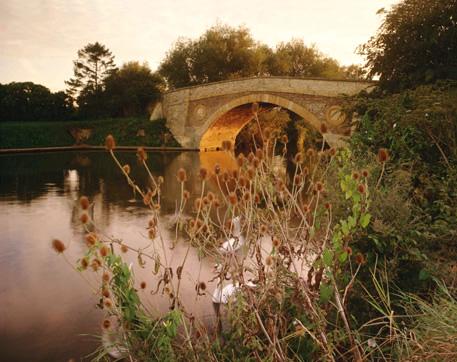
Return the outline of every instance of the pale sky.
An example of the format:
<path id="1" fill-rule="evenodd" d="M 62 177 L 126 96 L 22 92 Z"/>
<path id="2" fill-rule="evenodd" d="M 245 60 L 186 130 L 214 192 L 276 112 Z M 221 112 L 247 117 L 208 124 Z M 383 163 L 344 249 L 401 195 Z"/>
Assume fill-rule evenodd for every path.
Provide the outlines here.
<path id="1" fill-rule="evenodd" d="M 90 42 L 99 41 L 111 50 L 118 66 L 127 61 L 135 60 L 148 63 L 154 71 L 178 37 L 196 38 L 211 26 L 220 23 L 236 26 L 243 25 L 248 27 L 255 39 L 274 47 L 277 43 L 295 38 L 302 39 L 308 45 L 315 43 L 321 51 L 345 65 L 363 62 L 363 58 L 355 54 L 356 47 L 374 35 L 382 19 L 375 11 L 383 7 L 387 9 L 398 0 L 198 0 L 0 0 L 0 84 L 15 81 L 32 81 L 46 86 L 55 91 L 65 89 L 64 81 L 72 76 L 72 62 L 77 56 L 77 50 Z"/>

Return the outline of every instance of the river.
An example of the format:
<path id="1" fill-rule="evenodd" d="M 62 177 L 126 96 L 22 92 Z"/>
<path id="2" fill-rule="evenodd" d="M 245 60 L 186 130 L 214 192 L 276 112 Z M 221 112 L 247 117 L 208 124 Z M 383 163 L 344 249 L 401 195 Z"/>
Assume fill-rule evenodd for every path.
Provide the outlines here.
<path id="1" fill-rule="evenodd" d="M 71 152 L 0 155 L 0 361 L 66 361 L 85 357 L 97 347 L 102 313 L 96 306 L 98 299 L 86 281 L 71 267 L 84 251 L 84 233 L 79 217 L 78 199 L 84 194 L 95 203 L 93 216 L 98 228 L 108 235 L 112 235 L 134 246 L 142 246 L 148 243 L 146 226 L 150 213 L 139 199 L 135 199 L 122 174 L 117 168 L 107 152 Z M 234 167 L 234 160 L 225 153 L 170 153 L 149 153 L 148 163 L 154 175 L 163 175 L 165 179 L 162 192 L 162 223 L 165 235 L 169 232 L 166 225 L 175 208 L 175 201 L 181 191 L 175 175 L 180 166 L 187 169 L 190 178 L 185 187 L 195 195 L 199 194 L 201 185 L 197 176 L 201 165 L 211 170 L 217 162 L 226 168 Z M 184 272 L 185 286 L 182 293 L 192 305 L 196 297 L 194 289 L 198 276 L 209 278 L 211 260 L 200 263 L 196 255 L 192 254 L 189 260 L 189 269 Z M 151 310 L 159 312 L 167 310 L 168 302 L 160 296 L 150 297 L 149 291 L 155 288 L 154 281 L 150 273 L 138 267 L 133 255 L 129 256 L 135 264 L 136 281 L 147 281 L 148 286 L 145 297 Z M 133 178 L 142 186 L 147 186 L 148 180 L 144 171 L 137 163 L 135 152 L 126 152 L 118 154 L 122 162 L 131 164 Z M 61 238 L 69 247 L 65 257 L 56 254 L 51 248 L 52 238 Z M 178 265 L 185 251 L 185 246 L 178 246 L 175 250 L 167 252 L 172 264 Z M 203 318 L 212 311 L 207 299 L 192 311 Z M 94 273 L 86 272 L 90 282 L 96 283 Z"/>

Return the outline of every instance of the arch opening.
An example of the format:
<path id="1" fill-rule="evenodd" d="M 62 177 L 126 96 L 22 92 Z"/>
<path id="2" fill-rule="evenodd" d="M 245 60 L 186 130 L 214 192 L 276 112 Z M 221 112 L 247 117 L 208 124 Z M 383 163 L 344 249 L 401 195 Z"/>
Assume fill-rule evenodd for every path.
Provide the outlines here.
<path id="1" fill-rule="evenodd" d="M 271 109 L 275 107 L 280 107 L 301 118 L 314 129 L 318 130 L 320 126 L 320 121 L 311 113 L 303 107 L 291 101 L 278 96 L 274 96 L 269 94 L 254 94 L 235 99 L 221 107 L 209 117 L 206 123 L 206 131 L 200 139 L 200 150 L 214 150 L 220 148 L 223 141 L 231 141 L 234 145 L 237 136 L 242 129 L 253 119 L 252 107 L 252 103 L 258 103 L 262 105 L 262 109 Z"/>

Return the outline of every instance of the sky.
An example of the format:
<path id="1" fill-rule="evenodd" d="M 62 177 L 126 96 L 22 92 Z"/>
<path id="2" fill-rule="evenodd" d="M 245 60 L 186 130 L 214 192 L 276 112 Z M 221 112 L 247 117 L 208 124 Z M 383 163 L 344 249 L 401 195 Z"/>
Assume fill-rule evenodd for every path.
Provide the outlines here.
<path id="1" fill-rule="evenodd" d="M 316 44 L 323 53 L 336 59 L 343 65 L 364 63 L 364 58 L 356 54 L 356 47 L 365 42 L 375 34 L 383 18 L 375 13 L 381 8 L 388 9 L 400 0 L 180 0 L 0 0 L 0 84 L 15 81 L 30 81 L 45 85 L 53 91 L 64 90 L 66 81 L 73 75 L 73 61 L 77 56 L 77 50 L 89 43 L 97 41 L 108 47 L 115 57 L 115 62 L 119 66 L 125 62 L 134 60 L 147 63 L 154 71 L 179 37 L 197 38 L 210 27 L 219 23 L 249 28 L 254 38 L 274 48 L 280 41 L 288 41 L 293 38 L 303 39 L 306 45 Z"/>

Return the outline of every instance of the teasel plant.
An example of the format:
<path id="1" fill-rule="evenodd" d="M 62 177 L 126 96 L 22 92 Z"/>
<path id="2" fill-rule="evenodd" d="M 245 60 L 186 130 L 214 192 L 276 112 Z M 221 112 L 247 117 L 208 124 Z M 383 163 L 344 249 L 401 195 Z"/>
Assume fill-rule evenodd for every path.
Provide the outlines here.
<path id="1" fill-rule="evenodd" d="M 77 268 L 82 274 L 89 270 L 99 275 L 100 285 L 96 287 L 100 300 L 99 306 L 107 313 L 101 327 L 106 330 L 116 329 L 116 337 L 112 347 L 131 361 L 156 360 L 193 360 L 197 361 L 256 360 L 286 361 L 291 360 L 365 360 L 366 349 L 361 336 L 352 325 L 348 302 L 358 274 L 367 258 L 351 244 L 352 237 L 366 229 L 370 222 L 370 188 L 368 171 L 354 171 L 350 151 L 328 147 L 323 137 L 320 149 L 301 152 L 288 159 L 286 136 L 262 132 L 262 146 L 254 144 L 253 152 L 236 156 L 230 141 L 223 141 L 222 147 L 237 164 L 237 169 L 225 170 L 216 164 L 212 171 L 202 167 L 198 173 L 201 184 L 199 195 L 193 195 L 185 188 L 189 176 L 184 168 L 178 170 L 175 181 L 181 185 L 175 221 L 170 233 L 164 236 L 160 213 L 161 191 L 164 179 L 153 175 L 148 165 L 147 152 L 142 148 L 137 149 L 138 160 L 151 180 L 149 189 L 141 188 L 130 175 L 130 165 L 123 165 L 117 156 L 115 140 L 110 134 L 106 138 L 106 148 L 134 194 L 141 199 L 151 213 L 147 227 L 150 242 L 147 247 L 139 248 L 104 234 L 86 212 L 90 205 L 88 197 L 80 198 L 81 220 L 86 233 L 87 252 L 79 259 Z M 223 297 L 223 285 L 232 285 L 231 293 L 216 303 L 217 318 L 224 319 L 216 329 L 192 315 L 192 304 L 211 293 L 208 286 L 215 281 L 217 291 Z M 212 279 L 204 280 L 195 271 L 195 301 L 182 296 L 183 276 L 188 267 L 188 258 L 191 250 L 195 250 L 200 259 L 217 263 Z M 163 293 L 169 300 L 169 312 L 161 316 L 150 313 L 142 295 L 143 291 L 151 289 L 150 294 Z M 133 270 L 124 259 L 125 252 L 135 255 L 140 268 L 150 268 L 154 279 L 137 281 Z M 177 266 L 173 266 L 165 251 L 175 248 L 178 243 L 184 243 L 186 252 Z M 278 157 L 284 162 L 291 162 L 293 166 L 290 175 L 277 173 L 274 166 Z M 331 172 L 337 173 L 337 187 L 328 187 L 326 177 Z M 343 212 L 335 212 L 331 200 L 341 199 Z M 53 247 L 59 253 L 65 253 L 65 245 L 54 242 Z M 259 107 L 253 106 L 253 117 L 259 125 L 258 115 Z M 321 133 L 328 132 L 327 126 L 322 124 Z"/>

